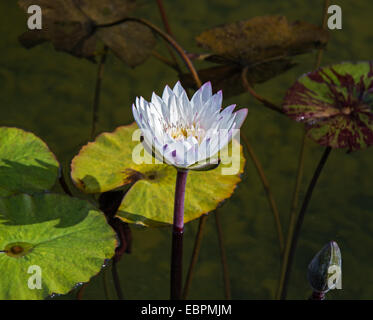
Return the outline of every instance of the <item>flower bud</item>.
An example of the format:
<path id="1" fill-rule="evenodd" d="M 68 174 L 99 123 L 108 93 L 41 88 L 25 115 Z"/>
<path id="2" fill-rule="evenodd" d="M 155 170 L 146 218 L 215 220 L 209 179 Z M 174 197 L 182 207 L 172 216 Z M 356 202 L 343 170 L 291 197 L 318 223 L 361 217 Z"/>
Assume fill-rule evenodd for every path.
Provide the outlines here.
<path id="1" fill-rule="evenodd" d="M 310 263 L 308 267 L 308 271 L 307 276 L 309 282 L 313 290 L 321 293 L 325 293 L 332 289 L 336 287 L 341 278 L 341 273 L 342 263 L 341 252 L 336 242 L 331 241 L 320 250 L 315 256 Z"/>

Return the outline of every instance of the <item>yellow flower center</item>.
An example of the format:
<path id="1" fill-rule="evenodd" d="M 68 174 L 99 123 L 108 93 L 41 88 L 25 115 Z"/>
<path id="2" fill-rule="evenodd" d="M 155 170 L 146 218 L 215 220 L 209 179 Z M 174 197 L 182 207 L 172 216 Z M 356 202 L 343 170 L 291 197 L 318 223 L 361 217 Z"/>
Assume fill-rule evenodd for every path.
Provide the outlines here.
<path id="1" fill-rule="evenodd" d="M 192 126 L 178 125 L 173 125 L 166 128 L 166 130 L 170 135 L 173 139 L 178 141 L 181 140 L 185 140 L 190 137 L 194 137 L 198 142 L 199 143 L 201 143 L 204 137 L 205 132 L 204 130 L 199 128 L 194 124 L 190 125 Z"/>
<path id="2" fill-rule="evenodd" d="M 343 107 L 345 108 L 342 108 L 341 112 L 346 115 L 348 115 L 352 112 L 352 108 L 348 107 Z"/>

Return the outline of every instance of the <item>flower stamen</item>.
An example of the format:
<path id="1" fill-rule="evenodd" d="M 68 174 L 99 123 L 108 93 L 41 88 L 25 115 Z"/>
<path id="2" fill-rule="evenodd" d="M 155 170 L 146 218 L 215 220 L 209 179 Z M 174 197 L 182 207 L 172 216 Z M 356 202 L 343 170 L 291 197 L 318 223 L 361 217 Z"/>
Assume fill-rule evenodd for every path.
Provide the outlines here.
<path id="1" fill-rule="evenodd" d="M 166 127 L 165 126 L 165 131 L 175 140 L 177 141 L 184 140 L 188 139 L 189 137 L 193 137 L 197 140 L 199 144 L 202 142 L 205 135 L 205 131 L 203 129 L 199 128 L 194 124 L 188 126 L 180 124 L 176 124 L 178 125 L 173 125 Z"/>

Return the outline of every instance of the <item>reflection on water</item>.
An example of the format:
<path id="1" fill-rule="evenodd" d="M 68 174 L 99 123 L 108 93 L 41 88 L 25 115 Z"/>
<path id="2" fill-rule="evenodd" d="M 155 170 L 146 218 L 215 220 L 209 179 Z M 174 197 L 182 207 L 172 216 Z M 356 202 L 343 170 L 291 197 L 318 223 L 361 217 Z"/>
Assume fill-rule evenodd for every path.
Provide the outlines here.
<path id="1" fill-rule="evenodd" d="M 70 160 L 89 138 L 96 65 L 55 51 L 50 44 L 45 44 L 28 51 L 20 47 L 17 38 L 24 30 L 26 26 L 22 11 L 18 9 L 15 2 L 1 1 L 0 12 L 6 12 L 1 18 L 0 107 L 0 125 L 16 126 L 33 132 L 45 140 L 61 161 L 67 173 Z M 371 274 L 373 240 L 372 175 L 373 148 L 347 155 L 344 151 L 333 151 L 318 184 L 304 222 L 289 290 L 289 298 L 304 299 L 311 293 L 306 278 L 308 264 L 317 251 L 330 240 L 336 241 L 341 248 L 343 260 L 343 289 L 329 293 L 328 298 L 353 299 L 371 298 L 373 294 L 373 278 Z M 249 160 L 242 181 L 231 199 L 223 204 L 220 210 L 227 251 L 233 299 L 273 298 L 280 269 L 280 256 L 275 225 L 265 194 L 253 165 Z M 287 226 L 299 150 L 302 134 L 301 126 L 264 108 L 246 94 L 223 101 L 225 106 L 234 103 L 249 108 L 249 114 L 243 128 L 262 163 L 276 198 L 285 230 Z M 205 1 L 190 0 L 186 1 L 165 1 L 173 30 L 181 44 L 190 50 L 197 50 L 192 38 L 207 27 L 266 14 L 285 14 L 289 20 L 302 19 L 312 23 L 319 23 L 322 9 L 322 1 L 291 0 L 287 1 Z M 152 58 L 143 65 L 134 69 L 126 67 L 111 55 L 107 63 L 103 82 L 102 99 L 98 131 L 111 131 L 118 126 L 133 121 L 130 106 L 136 95 L 150 98 L 153 89 L 158 92 L 168 83 L 172 85 L 177 79 L 176 74 Z M 125 299 L 168 299 L 169 290 L 170 228 L 133 231 L 133 254 L 125 255 L 118 266 Z M 370 45 L 373 38 L 370 26 L 373 3 L 369 1 L 352 2 L 346 0 L 333 2 L 343 8 L 343 30 L 331 32 L 331 40 L 321 65 L 349 60 L 366 60 L 372 58 Z M 224 297 L 218 245 L 213 218 L 209 216 L 190 296 L 193 299 L 220 299 Z M 286 90 L 298 76 L 311 69 L 316 55 L 297 57 L 298 66 L 288 72 L 258 87 L 259 93 L 279 103 Z M 115 295 L 110 269 L 106 269 L 94 278 L 85 290 L 84 296 L 88 299 L 105 299 L 104 277 L 112 299 Z M 307 143 L 305 175 L 301 197 L 324 149 L 311 142 Z M 189 262 L 198 221 L 186 225 L 185 238 L 185 265 Z M 142 1 L 140 12 L 160 26 L 160 20 L 150 2 Z M 60 298 L 73 298 L 76 292 Z"/>

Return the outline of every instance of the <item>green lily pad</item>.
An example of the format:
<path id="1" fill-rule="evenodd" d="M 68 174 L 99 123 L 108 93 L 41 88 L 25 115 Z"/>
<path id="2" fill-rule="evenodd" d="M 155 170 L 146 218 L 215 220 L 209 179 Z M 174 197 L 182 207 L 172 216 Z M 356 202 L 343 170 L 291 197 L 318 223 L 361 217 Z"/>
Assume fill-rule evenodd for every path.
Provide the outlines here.
<path id="1" fill-rule="evenodd" d="M 2 197 L 17 193 L 32 193 L 50 189 L 55 183 L 58 176 L 58 172 L 59 164 L 54 155 L 49 149 L 47 145 L 39 138 L 33 134 L 16 128 L 0 127 L 0 195 Z"/>
<path id="2" fill-rule="evenodd" d="M 132 160 L 132 151 L 142 147 L 139 141 L 132 141 L 132 137 L 138 126 L 134 124 L 117 128 L 113 133 L 102 133 L 96 140 L 83 147 L 80 152 L 72 161 L 72 179 L 78 188 L 87 193 L 101 193 L 131 184 L 131 187 L 125 195 L 117 214 L 123 221 L 148 226 L 155 226 L 172 223 L 176 174 L 175 168 L 164 164 L 154 164 L 135 164 Z M 241 145 L 235 140 L 220 153 L 221 163 L 218 168 L 205 172 L 189 171 L 186 189 L 185 212 L 185 222 L 198 218 L 203 214 L 214 210 L 220 202 L 230 197 L 240 179 L 240 175 L 243 171 L 245 161 Z M 230 167 L 227 150 L 232 157 L 232 163 L 237 165 L 235 170 L 228 171 Z M 224 175 L 221 170 L 225 170 Z"/>
<path id="3" fill-rule="evenodd" d="M 66 294 L 78 283 L 89 281 L 91 277 L 99 272 L 105 260 L 113 256 L 116 244 L 115 234 L 100 211 L 85 201 L 58 194 L 40 194 L 32 196 L 22 194 L 0 199 L 0 251 L 0 271 L 3 276 L 0 279 L 0 299 L 42 299 L 52 294 Z M 40 287 L 33 287 L 37 282 L 35 278 L 30 280 L 30 277 L 38 275 L 36 270 L 41 270 Z"/>
<path id="4" fill-rule="evenodd" d="M 294 120 L 305 123 L 309 137 L 321 145 L 336 148 L 347 148 L 351 151 L 362 149 L 373 144 L 373 61 L 368 62 L 350 63 L 343 63 L 322 68 L 304 75 L 289 89 L 284 101 L 284 111 Z"/>

